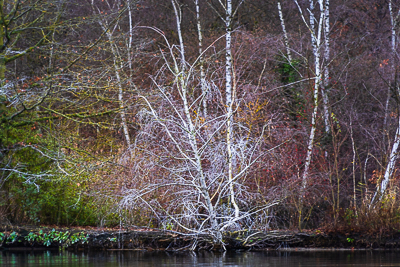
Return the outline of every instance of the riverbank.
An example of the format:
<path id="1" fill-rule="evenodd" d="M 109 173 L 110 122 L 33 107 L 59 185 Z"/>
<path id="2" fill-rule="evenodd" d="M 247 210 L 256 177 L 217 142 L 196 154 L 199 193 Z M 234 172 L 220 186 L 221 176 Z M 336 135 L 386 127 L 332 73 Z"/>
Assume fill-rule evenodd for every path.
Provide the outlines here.
<path id="1" fill-rule="evenodd" d="M 222 248 L 213 245 L 211 236 L 207 235 L 194 236 L 159 230 L 134 228 L 130 229 L 122 229 L 80 227 L 68 228 L 27 226 L 0 226 L 0 250 L 43 249 L 58 249 L 62 248 L 72 250 L 159 250 L 174 251 L 195 249 L 200 250 L 218 250 Z M 370 235 L 359 233 L 325 232 L 320 230 L 302 231 L 275 230 L 266 232 L 252 231 L 225 232 L 224 237 L 225 249 L 265 250 L 269 249 L 292 250 L 315 249 L 313 250 L 328 249 L 400 249 L 400 233 L 382 234 Z"/>

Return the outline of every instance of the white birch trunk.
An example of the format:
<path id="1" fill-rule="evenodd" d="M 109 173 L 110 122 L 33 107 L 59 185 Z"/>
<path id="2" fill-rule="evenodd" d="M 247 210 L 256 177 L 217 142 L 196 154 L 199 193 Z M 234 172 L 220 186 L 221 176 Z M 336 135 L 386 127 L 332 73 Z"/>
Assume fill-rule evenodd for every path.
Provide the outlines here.
<path id="1" fill-rule="evenodd" d="M 302 185 L 303 193 L 306 188 L 308 183 L 309 170 L 312 158 L 312 153 L 314 145 L 314 140 L 316 128 L 316 122 L 318 107 L 318 93 L 320 84 L 317 77 L 315 83 L 314 88 L 314 92 L 313 96 L 314 100 L 314 107 L 312 115 L 311 128 L 307 148 L 307 153 L 305 162 L 305 166 L 302 178 Z"/>
<path id="2" fill-rule="evenodd" d="M 394 171 L 396 160 L 398 157 L 398 149 L 400 142 L 400 115 L 399 117 L 398 124 L 393 144 L 388 161 L 383 179 L 380 186 L 375 193 L 372 202 L 372 204 L 379 191 L 380 195 L 379 199 L 381 199 L 385 192 L 389 183 L 391 177 Z M 389 0 L 389 9 L 391 21 L 391 44 L 392 54 L 391 58 L 392 64 L 392 81 L 396 80 L 395 79 L 395 68 L 396 46 L 397 46 L 396 39 L 396 20 L 398 16 L 397 14 L 396 19 L 393 10 L 392 4 L 392 0 Z M 386 103 L 386 107 L 385 114 L 388 108 L 389 96 Z M 400 88 L 395 89 L 400 93 Z M 385 115 L 385 121 L 386 119 L 386 114 Z"/>
<path id="3" fill-rule="evenodd" d="M 113 55 L 113 64 L 118 86 L 118 97 L 120 110 L 121 122 L 123 129 L 125 140 L 128 148 L 130 151 L 131 141 L 127 124 L 123 94 L 123 90 L 122 83 L 120 75 L 120 68 L 117 63 L 118 54 L 117 53 L 116 49 L 113 44 L 113 40 L 111 32 L 107 32 L 107 35 L 109 40 Z"/>
<path id="4" fill-rule="evenodd" d="M 313 104 L 314 106 L 311 121 L 311 128 L 307 146 L 307 155 L 306 155 L 304 171 L 302 177 L 302 196 L 304 196 L 304 192 L 307 186 L 310 167 L 312 158 L 312 154 L 316 129 L 316 122 L 318 110 L 318 97 L 320 89 L 324 83 L 328 83 L 327 81 L 329 77 L 329 72 L 328 68 L 323 69 L 327 80 L 322 80 L 323 73 L 322 72 L 322 63 L 321 65 L 322 53 L 321 49 L 322 37 L 324 36 L 325 47 L 324 56 L 325 63 L 328 63 L 330 57 L 329 44 L 329 1 L 318 0 L 320 11 L 320 16 L 318 22 L 318 27 L 316 30 L 316 19 L 314 11 L 316 3 L 312 0 L 309 1 L 309 23 L 307 23 L 300 6 L 297 0 L 293 0 L 298 7 L 302 19 L 310 31 L 311 37 L 311 42 L 313 50 L 314 62 L 314 70 L 315 80 L 313 90 Z M 327 92 L 322 92 L 324 111 L 325 132 L 330 132 L 329 120 L 328 101 Z"/>
<path id="5" fill-rule="evenodd" d="M 311 125 L 311 129 L 308 142 L 307 149 L 307 153 L 305 162 L 305 166 L 302 178 L 302 195 L 303 195 L 308 183 L 309 170 L 312 158 L 312 153 L 314 145 L 314 141 L 316 128 L 316 123 L 318 108 L 318 96 L 322 78 L 320 61 L 321 57 L 321 53 L 320 48 L 322 31 L 324 15 L 325 14 L 321 13 L 318 27 L 318 31 L 315 31 L 315 16 L 313 12 L 314 10 L 315 4 L 313 0 L 310 0 L 310 6 L 309 10 L 310 16 L 310 25 L 309 25 L 311 36 L 311 41 L 313 50 L 315 73 L 315 79 L 313 91 L 313 101 L 314 107 L 312 115 Z M 322 0 L 319 1 L 320 5 L 322 4 Z M 300 7 L 296 0 L 296 3 L 300 9 Z M 300 10 L 302 15 L 301 8 Z"/>
<path id="6" fill-rule="evenodd" d="M 195 0 L 196 10 L 196 14 L 197 26 L 198 34 L 199 54 L 200 73 L 201 91 L 202 89 L 203 98 L 202 102 L 203 106 L 203 117 L 207 119 L 207 99 L 208 87 L 206 81 L 204 67 L 203 46 L 203 40 L 201 24 L 200 17 L 200 11 L 199 0 Z"/>
<path id="7" fill-rule="evenodd" d="M 287 57 L 290 65 L 291 63 L 292 65 L 292 60 L 291 53 L 289 45 L 289 41 L 288 36 L 286 29 L 284 20 L 280 2 L 278 2 L 278 10 L 281 23 L 281 25 L 284 35 L 284 41 L 287 53 Z"/>
<path id="8" fill-rule="evenodd" d="M 171 1 L 173 5 L 175 15 L 177 23 L 177 29 L 180 45 L 180 55 L 181 59 L 180 74 L 182 76 L 186 75 L 185 74 L 186 67 L 185 52 L 182 34 L 181 27 L 181 16 L 182 18 L 181 10 L 179 4 L 176 0 L 171 0 Z"/>
<path id="9" fill-rule="evenodd" d="M 235 210 L 235 218 L 239 217 L 240 210 L 236 202 L 235 196 L 233 176 L 233 111 L 233 101 L 235 96 L 234 91 L 232 77 L 232 73 L 233 69 L 232 64 L 232 53 L 231 49 L 232 35 L 232 0 L 227 0 L 226 5 L 226 16 L 225 20 L 226 28 L 226 92 L 227 124 L 227 132 L 226 136 L 228 157 L 228 179 L 230 190 L 230 197 L 231 203 Z"/>
<path id="10" fill-rule="evenodd" d="M 330 14 L 329 7 L 330 9 L 329 0 L 325 0 L 324 4 L 320 0 L 321 16 L 323 12 L 324 30 L 324 80 L 323 84 L 321 88 L 321 92 L 323 103 L 324 121 L 325 129 L 325 133 L 328 134 L 331 132 L 329 120 L 329 105 L 328 90 L 330 83 L 330 79 L 329 81 L 330 75 L 329 69 L 330 57 L 330 36 L 329 38 L 330 30 Z"/>
<path id="11" fill-rule="evenodd" d="M 356 159 L 356 155 L 355 144 L 353 136 L 352 120 L 350 115 L 350 134 L 352 145 L 353 156 L 352 160 L 353 184 L 353 205 L 356 212 L 356 177 L 355 173 Z"/>
<path id="12" fill-rule="evenodd" d="M 133 33 L 132 13 L 131 7 L 131 3 L 129 2 L 127 3 L 128 7 L 128 12 L 129 26 L 129 30 L 128 49 L 127 53 L 129 72 L 129 80 L 131 88 L 136 89 L 137 89 L 133 82 L 132 77 L 133 74 L 132 69 L 132 57 L 133 59 L 132 51 Z"/>
<path id="13" fill-rule="evenodd" d="M 391 57 L 392 70 L 394 70 L 395 66 L 394 58 L 395 56 L 396 42 L 396 29 L 395 27 L 397 26 L 396 19 L 394 15 L 392 4 L 392 0 L 389 0 L 389 12 L 391 24 L 391 45 L 392 59 Z M 387 123 L 388 112 L 389 106 L 389 102 L 391 94 L 390 90 L 390 86 L 389 85 L 387 93 L 387 97 L 385 105 L 384 128 L 385 127 L 386 129 Z M 393 71 L 392 76 L 393 82 L 394 80 L 394 71 Z M 383 139 L 385 143 L 385 134 Z"/>
<path id="14" fill-rule="evenodd" d="M 381 199 L 386 190 L 389 183 L 391 177 L 394 171 L 395 166 L 397 158 L 398 158 L 398 149 L 400 142 L 400 117 L 399 115 L 398 125 L 393 145 L 388 162 L 386 168 L 383 180 L 382 180 L 380 188 L 380 199 Z M 374 199 L 377 193 L 377 192 L 376 192 L 374 196 Z M 376 190 L 378 191 L 379 189 Z"/>
<path id="15" fill-rule="evenodd" d="M 218 228 L 218 224 L 217 219 L 216 212 L 212 204 L 211 197 L 208 190 L 201 160 L 201 154 L 198 148 L 199 147 L 197 143 L 195 126 L 193 123 L 192 118 L 190 114 L 189 104 L 187 98 L 187 89 L 185 81 L 185 63 L 184 44 L 182 36 L 181 27 L 181 17 L 180 8 L 178 4 L 175 0 L 171 0 L 173 5 L 177 23 L 177 28 L 180 44 L 180 50 L 181 64 L 180 68 L 176 63 L 175 66 L 175 75 L 181 81 L 177 83 L 182 88 L 179 88 L 183 104 L 184 111 L 186 119 L 186 123 L 184 123 L 188 137 L 190 145 L 192 149 L 194 158 L 195 158 L 196 168 L 198 175 L 198 180 L 200 184 L 200 192 L 206 203 L 206 204 L 210 218 L 210 225 L 214 232 L 215 236 L 217 242 L 221 242 L 222 236 Z"/>

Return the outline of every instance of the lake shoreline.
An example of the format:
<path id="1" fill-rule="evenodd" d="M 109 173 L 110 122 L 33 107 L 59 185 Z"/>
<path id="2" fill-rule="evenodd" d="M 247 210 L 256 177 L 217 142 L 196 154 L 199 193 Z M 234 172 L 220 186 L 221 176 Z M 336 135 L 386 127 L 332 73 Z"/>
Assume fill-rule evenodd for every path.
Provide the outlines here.
<path id="1" fill-rule="evenodd" d="M 138 250 L 151 251 L 155 250 L 164 251 L 205 250 L 222 250 L 224 247 L 213 244 L 211 235 L 187 235 L 170 231 L 164 231 L 142 228 L 119 229 L 113 228 L 73 227 L 67 228 L 47 226 L 43 227 L 33 226 L 0 226 L 0 231 L 4 236 L 0 245 L 0 250 L 48 250 L 64 248 L 70 250 Z M 262 232 L 258 231 L 244 231 L 225 232 L 223 238 L 226 250 L 242 250 L 261 251 L 270 250 L 293 251 L 329 251 L 352 250 L 400 250 L 400 232 L 382 234 L 369 234 L 353 232 L 333 231 L 310 230 L 304 231 L 275 230 Z M 57 237 L 65 235 L 63 240 Z"/>

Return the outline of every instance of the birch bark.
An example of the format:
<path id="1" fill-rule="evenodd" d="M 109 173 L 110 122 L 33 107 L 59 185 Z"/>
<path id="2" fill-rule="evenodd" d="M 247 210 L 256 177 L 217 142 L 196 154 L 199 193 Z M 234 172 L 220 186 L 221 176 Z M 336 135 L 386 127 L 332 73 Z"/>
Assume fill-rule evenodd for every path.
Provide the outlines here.
<path id="1" fill-rule="evenodd" d="M 203 38 L 201 25 L 200 16 L 200 9 L 199 0 L 195 0 L 196 10 L 197 29 L 198 33 L 199 56 L 200 73 L 200 77 L 201 87 L 203 98 L 202 102 L 203 106 L 203 114 L 204 118 L 207 118 L 208 113 L 207 108 L 207 101 L 208 87 L 206 81 L 204 67 L 203 45 Z"/>
<path id="2" fill-rule="evenodd" d="M 308 182 L 309 170 L 312 158 L 312 153 L 314 145 L 314 141 L 316 128 L 316 122 L 318 110 L 318 97 L 322 79 L 321 66 L 321 49 L 320 51 L 323 24 L 324 20 L 323 4 L 323 0 L 319 0 L 319 4 L 321 11 L 319 22 L 317 31 L 315 28 L 315 23 L 316 19 L 314 14 L 315 4 L 313 0 L 309 0 L 309 11 L 310 17 L 308 26 L 310 31 L 311 37 L 311 42 L 313 50 L 314 62 L 314 72 L 315 78 L 313 88 L 313 104 L 314 106 L 311 119 L 311 127 L 310 134 L 308 140 L 307 151 L 304 170 L 302 177 L 302 197 L 304 196 L 304 192 L 307 186 Z M 299 9 L 300 14 L 304 22 L 307 24 L 301 8 L 297 1 L 298 0 L 294 0 Z"/>
<path id="3" fill-rule="evenodd" d="M 281 25 L 284 35 L 284 41 L 287 53 L 287 57 L 288 57 L 289 64 L 292 64 L 292 60 L 291 53 L 289 45 L 289 41 L 288 36 L 286 29 L 284 20 L 283 15 L 281 8 L 281 4 L 282 3 L 278 2 L 278 10 L 281 23 Z"/>
<path id="4" fill-rule="evenodd" d="M 133 71 L 132 66 L 133 50 L 132 52 L 133 34 L 133 26 L 132 17 L 131 2 L 128 2 L 128 11 L 129 27 L 129 31 L 128 48 L 127 53 L 129 72 L 129 83 L 132 89 L 138 90 L 137 89 L 132 79 Z"/>
<path id="5" fill-rule="evenodd" d="M 324 0 L 324 4 L 322 0 L 320 3 L 320 7 L 324 9 L 320 12 L 323 13 L 324 35 L 324 78 L 323 83 L 321 87 L 321 92 L 323 103 L 323 111 L 325 130 L 325 134 L 330 134 L 331 130 L 329 120 L 329 102 L 328 91 L 330 84 L 330 70 L 329 66 L 330 60 L 330 4 L 329 0 Z"/>
<path id="6" fill-rule="evenodd" d="M 380 188 L 378 187 L 371 202 L 373 203 L 377 195 L 380 194 L 379 199 L 382 198 L 388 186 L 390 179 L 392 176 L 394 171 L 396 160 L 398 157 L 398 148 L 400 144 L 400 116 L 398 115 L 399 119 L 398 120 L 398 124 L 395 135 L 393 144 L 388 161 L 385 172 L 384 177 L 381 183 Z M 397 39 L 396 33 L 397 19 L 399 18 L 400 10 L 397 15 L 394 14 L 392 4 L 392 0 L 389 0 L 389 10 L 391 22 L 391 51 L 392 73 L 392 81 L 397 91 L 398 95 L 400 95 L 400 88 L 395 83 L 396 57 L 396 52 L 397 46 L 396 37 Z M 385 113 L 387 113 L 389 98 L 389 96 L 386 103 L 386 109 Z M 386 121 L 386 114 L 385 119 Z"/>
<path id="7" fill-rule="evenodd" d="M 297 0 L 294 1 L 298 8 L 301 17 L 303 21 L 308 28 L 310 32 L 313 55 L 313 70 L 314 74 L 313 95 L 313 111 L 311 117 L 311 126 L 310 133 L 308 138 L 306 158 L 305 160 L 304 169 L 301 180 L 301 186 L 300 193 L 301 197 L 299 205 L 299 228 L 301 228 L 302 221 L 303 201 L 309 181 L 309 175 L 313 152 L 316 129 L 317 117 L 319 105 L 319 92 L 321 88 L 322 78 L 322 66 L 321 62 L 322 56 L 321 48 L 322 36 L 324 32 L 325 13 L 324 10 L 324 0 L 319 0 L 315 3 L 314 0 L 309 0 L 309 21 L 308 23 Z M 316 3 L 318 3 L 320 10 L 319 20 L 317 21 L 314 10 L 315 10 Z M 316 21 L 318 26 L 316 29 Z"/>
<path id="8" fill-rule="evenodd" d="M 393 145 L 388 162 L 386 168 L 384 176 L 384 178 L 381 183 L 380 188 L 380 199 L 381 199 L 385 192 L 389 183 L 390 179 L 392 176 L 394 171 L 396 160 L 398 157 L 398 149 L 400 142 L 400 115 L 398 121 L 398 126 L 396 132 Z M 378 192 L 379 188 L 378 187 L 377 192 L 376 192 L 372 201 L 373 201 L 376 196 Z"/>
<path id="9" fill-rule="evenodd" d="M 186 61 L 185 60 L 185 52 L 181 29 L 181 10 L 176 0 L 171 0 L 173 6 L 176 19 L 177 23 L 177 29 L 179 38 L 180 46 L 180 57 L 181 63 L 179 67 L 175 60 L 175 75 L 179 80 L 178 85 L 180 85 L 180 94 L 182 99 L 183 105 L 186 121 L 184 124 L 188 138 L 192 151 L 195 162 L 197 173 L 197 178 L 200 185 L 200 191 L 202 196 L 205 200 L 209 215 L 210 219 L 210 224 L 211 228 L 215 234 L 216 242 L 221 242 L 222 235 L 221 234 L 218 227 L 216 212 L 212 203 L 210 194 L 209 194 L 202 164 L 201 158 L 201 154 L 198 148 L 199 146 L 197 143 L 195 126 L 193 123 L 187 98 L 187 88 L 185 80 Z"/>
<path id="10" fill-rule="evenodd" d="M 226 31 L 226 78 L 226 93 L 226 106 L 227 110 L 226 114 L 227 118 L 227 131 L 226 135 L 228 158 L 227 157 L 228 169 L 228 179 L 230 190 L 230 199 L 235 211 L 235 218 L 239 217 L 240 210 L 236 202 L 235 195 L 233 176 L 233 135 L 233 125 L 234 121 L 233 116 L 233 107 L 235 94 L 233 85 L 232 76 L 232 51 L 231 47 L 232 37 L 232 17 L 233 13 L 232 8 L 232 0 L 227 0 L 226 5 L 226 15 L 225 19 Z"/>

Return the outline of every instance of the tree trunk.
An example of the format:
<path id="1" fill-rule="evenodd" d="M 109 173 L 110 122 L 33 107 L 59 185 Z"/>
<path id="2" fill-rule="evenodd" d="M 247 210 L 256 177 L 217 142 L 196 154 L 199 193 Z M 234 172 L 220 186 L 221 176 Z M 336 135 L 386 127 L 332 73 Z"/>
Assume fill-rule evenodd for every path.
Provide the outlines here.
<path id="1" fill-rule="evenodd" d="M 389 183 L 391 177 L 394 171 L 396 160 L 398 157 L 398 149 L 400 142 L 400 121 L 399 110 L 398 113 L 398 124 L 395 135 L 393 144 L 386 168 L 385 172 L 384 177 L 381 183 L 380 188 L 378 187 L 371 202 L 373 203 L 378 193 L 380 195 L 379 199 L 381 199 L 385 192 Z M 392 64 L 392 81 L 394 85 L 398 95 L 400 95 L 400 89 L 395 82 L 395 73 L 396 65 L 395 61 L 396 57 L 396 45 L 397 47 L 396 38 L 396 27 L 397 25 L 395 16 L 393 10 L 392 4 L 392 0 L 389 0 L 389 9 L 391 21 L 391 44 L 392 54 L 391 58 Z M 386 104 L 386 108 L 385 113 L 387 113 L 389 99 L 388 97 Z M 386 114 L 385 119 L 386 121 Z"/>
<path id="2" fill-rule="evenodd" d="M 310 16 L 309 21 L 309 27 L 311 38 L 311 42 L 313 51 L 314 63 L 314 74 L 313 97 L 313 109 L 311 121 L 311 127 L 310 134 L 308 139 L 307 152 L 306 156 L 304 169 L 302 177 L 301 195 L 299 211 L 299 228 L 301 228 L 302 219 L 303 199 L 305 196 L 305 191 L 308 185 L 309 173 L 312 158 L 312 154 L 314 146 L 314 141 L 316 129 L 316 124 L 318 109 L 318 97 L 321 85 L 322 80 L 321 63 L 321 51 L 320 47 L 321 45 L 322 31 L 324 20 L 323 4 L 323 0 L 319 0 L 319 5 L 321 10 L 318 27 L 316 31 L 315 22 L 316 18 L 314 13 L 315 5 L 314 0 L 309 0 L 309 12 Z M 299 11 L 304 23 L 308 24 L 307 23 L 304 16 L 301 8 L 297 0 L 294 1 L 298 7 Z"/>
<path id="3" fill-rule="evenodd" d="M 240 210 L 236 202 L 235 196 L 233 176 L 233 143 L 232 145 L 233 137 L 233 122 L 234 124 L 233 115 L 233 102 L 235 95 L 235 91 L 233 86 L 232 75 L 232 53 L 231 49 L 232 35 L 232 1 L 228 0 L 226 8 L 226 16 L 225 20 L 226 28 L 226 104 L 227 112 L 226 111 L 227 118 L 227 131 L 226 135 L 228 156 L 227 160 L 228 166 L 228 179 L 230 191 L 230 200 L 235 210 L 235 218 L 238 218 Z"/>
<path id="4" fill-rule="evenodd" d="M 111 51 L 113 55 L 113 65 L 116 78 L 118 86 L 118 96 L 120 112 L 121 122 L 126 143 L 128 150 L 130 150 L 131 142 L 126 116 L 123 94 L 123 90 L 122 81 L 120 75 L 120 71 L 123 66 L 118 66 L 117 61 L 120 57 L 118 53 L 118 49 L 115 45 L 113 37 L 113 33 L 107 28 L 106 22 L 104 22 L 99 18 L 98 22 L 102 29 L 105 31 L 110 44 Z M 93 0 L 92 3 L 93 13 L 95 13 L 95 8 Z M 130 152 L 132 158 L 132 152 Z M 100 9 L 98 12 L 100 13 Z"/>
<path id="5" fill-rule="evenodd" d="M 195 162 L 198 180 L 200 185 L 200 192 L 206 203 L 211 228 L 215 239 L 214 241 L 219 244 L 221 242 L 222 236 L 218 227 L 217 216 L 216 212 L 212 203 L 211 199 L 206 182 L 206 178 L 204 174 L 203 167 L 201 159 L 201 154 L 199 150 L 199 146 L 196 139 L 196 133 L 194 124 L 193 124 L 188 101 L 187 98 L 187 89 L 185 79 L 185 63 L 185 52 L 183 39 L 181 29 L 181 17 L 180 8 L 178 4 L 175 0 L 171 0 L 173 5 L 177 23 L 177 29 L 179 38 L 180 46 L 180 50 L 181 64 L 180 68 L 176 63 L 175 66 L 175 75 L 179 80 L 177 84 L 180 85 L 180 95 L 182 99 L 184 111 L 186 119 L 186 123 L 184 125 L 186 129 L 185 131 L 188 135 L 188 139 L 190 144 Z"/>
<path id="6" fill-rule="evenodd" d="M 291 53 L 289 45 L 289 41 L 288 36 L 286 29 L 284 20 L 280 2 L 278 2 L 278 10 L 281 23 L 282 30 L 284 34 L 284 41 L 287 53 L 287 58 L 289 62 L 290 66 L 292 64 L 292 60 Z"/>
<path id="7" fill-rule="evenodd" d="M 199 53 L 200 74 L 200 76 L 201 88 L 203 96 L 202 105 L 203 103 L 203 115 L 206 120 L 207 117 L 207 100 L 208 88 L 205 77 L 204 65 L 203 48 L 202 40 L 203 40 L 201 25 L 200 16 L 200 11 L 199 0 L 195 0 L 196 9 L 196 13 L 197 27 L 198 33 Z"/>
<path id="8" fill-rule="evenodd" d="M 325 0 L 323 7 L 322 5 L 322 1 L 320 1 L 320 4 L 321 12 L 323 12 L 324 36 L 324 81 L 321 87 L 321 92 L 323 103 L 324 120 L 325 130 L 325 134 L 330 134 L 331 130 L 329 120 L 329 103 L 328 90 L 330 86 L 330 73 L 329 69 L 330 57 L 330 36 L 329 38 L 330 30 L 330 22 L 329 18 L 330 14 L 329 7 L 329 0 Z"/>

